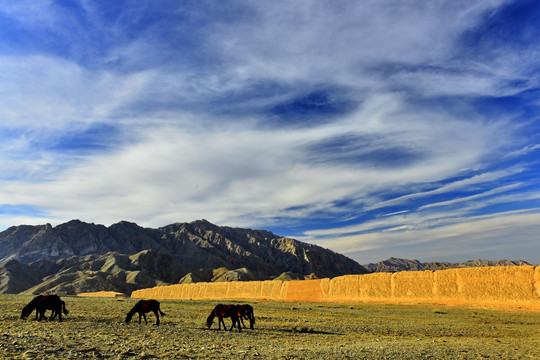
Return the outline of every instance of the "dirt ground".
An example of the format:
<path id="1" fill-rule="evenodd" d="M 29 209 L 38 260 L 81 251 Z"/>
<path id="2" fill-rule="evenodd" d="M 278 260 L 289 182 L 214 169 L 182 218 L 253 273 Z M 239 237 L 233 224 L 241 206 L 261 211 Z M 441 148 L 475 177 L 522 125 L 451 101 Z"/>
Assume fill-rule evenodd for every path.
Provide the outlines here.
<path id="1" fill-rule="evenodd" d="M 154 326 L 155 318 L 152 313 L 147 316 L 149 324 L 139 324 L 137 315 L 128 325 L 124 323 L 125 316 L 137 299 L 119 299 L 63 297 L 70 312 L 61 324 L 57 320 L 37 322 L 33 315 L 25 321 L 20 319 L 21 310 L 33 297 L 16 295 L 0 295 L 0 357 L 6 359 L 82 359 L 86 358 L 121 359 L 380 359 L 540 359 L 540 312 L 507 311 L 451 306 L 352 303 L 348 304 L 252 302 L 256 319 L 255 330 L 225 331 L 217 329 L 217 322 L 208 330 L 203 326 L 216 301 L 161 301 L 161 310 L 167 314 L 161 319 L 161 326 Z"/>

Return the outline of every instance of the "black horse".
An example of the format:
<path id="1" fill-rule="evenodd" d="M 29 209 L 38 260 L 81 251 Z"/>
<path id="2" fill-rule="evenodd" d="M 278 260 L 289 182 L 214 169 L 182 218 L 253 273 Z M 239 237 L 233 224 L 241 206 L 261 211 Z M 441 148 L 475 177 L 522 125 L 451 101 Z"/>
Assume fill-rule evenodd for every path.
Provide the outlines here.
<path id="1" fill-rule="evenodd" d="M 38 295 L 27 304 L 23 309 L 21 313 L 21 319 L 25 319 L 36 309 L 36 318 L 39 322 L 44 319 L 47 319 L 45 315 L 46 310 L 52 310 L 49 320 L 53 320 L 58 314 L 59 322 L 62 322 L 62 312 L 66 315 L 69 313 L 65 306 L 65 302 L 61 300 L 59 296 L 54 294 L 52 295 Z"/>
<path id="2" fill-rule="evenodd" d="M 243 319 L 249 320 L 250 324 L 250 329 L 254 329 L 255 319 L 254 315 L 253 308 L 251 305 L 247 304 L 242 304 L 244 305 L 239 305 L 237 306 L 238 310 L 238 317 L 244 328 L 246 328 L 245 323 L 244 325 Z"/>
<path id="3" fill-rule="evenodd" d="M 214 307 L 214 308 L 208 317 L 206 323 L 206 328 L 208 329 L 212 326 L 213 320 L 217 315 L 218 321 L 219 331 L 221 328 L 221 324 L 223 324 L 224 330 L 227 330 L 226 326 L 223 319 L 225 317 L 230 317 L 232 321 L 232 325 L 229 331 L 232 331 L 233 327 L 238 323 L 238 329 L 240 333 L 241 329 L 239 317 L 238 306 L 230 304 L 229 305 L 219 304 Z"/>
<path id="4" fill-rule="evenodd" d="M 147 322 L 146 313 L 152 311 L 155 315 L 157 320 L 155 324 L 157 327 L 160 323 L 159 315 L 164 316 L 165 314 L 160 309 L 160 303 L 156 300 L 140 300 L 128 313 L 125 320 L 126 324 L 130 322 L 134 314 L 138 312 L 139 314 L 139 324 L 141 324 L 141 317 L 144 317 L 145 324 L 149 324 Z"/>
<path id="5" fill-rule="evenodd" d="M 34 309 L 36 310 L 36 315 L 35 319 L 38 320 L 38 318 L 39 312 L 37 308 L 37 304 L 39 300 L 45 297 L 45 295 L 38 295 L 29 302 L 22 310 L 20 319 L 24 319 L 28 318 Z"/>

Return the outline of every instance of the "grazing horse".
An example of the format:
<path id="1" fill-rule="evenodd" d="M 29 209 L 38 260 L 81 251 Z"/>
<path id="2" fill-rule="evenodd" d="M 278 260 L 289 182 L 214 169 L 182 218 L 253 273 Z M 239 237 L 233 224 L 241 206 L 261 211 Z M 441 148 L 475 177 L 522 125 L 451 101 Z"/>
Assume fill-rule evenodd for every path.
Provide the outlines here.
<path id="1" fill-rule="evenodd" d="M 239 305 L 237 306 L 238 310 L 238 317 L 244 328 L 247 328 L 244 324 L 243 319 L 245 319 L 249 320 L 250 324 L 250 329 L 254 329 L 255 320 L 252 306 L 248 304 L 243 304 L 245 305 Z"/>
<path id="2" fill-rule="evenodd" d="M 45 297 L 45 295 L 38 295 L 29 302 L 22 310 L 20 319 L 24 319 L 28 318 L 35 308 L 36 312 L 36 320 L 38 320 L 38 316 L 39 312 L 37 309 L 37 304 L 39 300 Z"/>
<path id="3" fill-rule="evenodd" d="M 214 308 L 208 317 L 206 323 L 206 328 L 208 329 L 212 326 L 213 320 L 217 315 L 218 321 L 219 331 L 221 328 L 221 324 L 223 324 L 224 330 L 227 330 L 223 319 L 225 317 L 230 317 L 232 321 L 232 325 L 229 331 L 232 331 L 232 328 L 238 323 L 238 329 L 240 333 L 241 329 L 239 317 L 238 306 L 229 304 L 229 305 L 218 304 Z"/>
<path id="4" fill-rule="evenodd" d="M 145 324 L 149 324 L 147 322 L 146 313 L 152 311 L 155 315 L 157 319 L 155 325 L 159 326 L 160 322 L 159 315 L 164 316 L 165 314 L 160 309 L 160 304 L 158 301 L 151 299 L 153 300 L 140 300 L 128 313 L 125 320 L 126 324 L 130 322 L 134 314 L 137 312 L 139 313 L 139 324 L 141 324 L 141 317 L 144 317 Z"/>
<path id="5" fill-rule="evenodd" d="M 59 322 L 62 322 L 62 312 L 67 315 L 69 313 L 65 306 L 65 302 L 61 300 L 58 295 L 39 295 L 23 308 L 21 315 L 21 319 L 26 319 L 36 308 L 36 319 L 40 321 L 46 318 L 45 314 L 46 310 L 53 310 L 49 320 L 53 320 L 58 314 L 59 318 Z M 39 312 L 39 318 L 37 317 Z"/>

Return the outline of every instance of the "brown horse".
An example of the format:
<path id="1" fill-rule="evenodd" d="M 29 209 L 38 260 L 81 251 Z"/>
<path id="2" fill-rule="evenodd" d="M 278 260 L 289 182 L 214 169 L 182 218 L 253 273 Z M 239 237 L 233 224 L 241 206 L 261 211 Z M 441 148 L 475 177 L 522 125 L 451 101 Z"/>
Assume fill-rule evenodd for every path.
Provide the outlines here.
<path id="1" fill-rule="evenodd" d="M 144 317 L 145 324 L 149 324 L 147 322 L 146 313 L 152 311 L 155 315 L 157 319 L 155 325 L 159 326 L 160 322 L 159 315 L 163 316 L 166 314 L 161 311 L 160 307 L 160 303 L 156 300 L 140 300 L 128 313 L 125 320 L 126 324 L 130 322 L 134 314 L 137 312 L 139 313 L 139 324 L 141 324 L 141 317 Z"/>
<path id="2" fill-rule="evenodd" d="M 223 318 L 226 317 L 230 317 L 232 321 L 232 325 L 229 331 L 232 331 L 232 329 L 237 323 L 239 332 L 241 331 L 240 321 L 238 315 L 238 306 L 230 304 L 226 305 L 222 304 L 217 304 L 214 308 L 208 317 L 206 323 L 206 328 L 208 329 L 212 326 L 213 320 L 217 315 L 218 321 L 219 330 L 221 330 L 221 324 L 223 324 L 224 330 L 227 330 Z"/>
<path id="3" fill-rule="evenodd" d="M 52 313 L 49 319 L 49 321 L 54 319 L 58 314 L 59 322 L 62 322 L 62 313 L 67 314 L 69 313 L 65 306 L 65 302 L 61 300 L 58 295 L 38 295 L 24 307 L 21 314 L 21 319 L 25 319 L 32 313 L 35 308 L 36 312 L 36 319 L 40 321 L 46 318 L 45 314 L 46 310 L 52 310 Z M 37 317 L 39 312 L 39 318 Z"/>
<path id="4" fill-rule="evenodd" d="M 252 306 L 248 304 L 242 304 L 244 305 L 239 305 L 237 306 L 238 310 L 238 317 L 244 328 L 247 328 L 244 324 L 243 319 L 249 320 L 250 324 L 250 329 L 254 329 L 255 320 Z"/>

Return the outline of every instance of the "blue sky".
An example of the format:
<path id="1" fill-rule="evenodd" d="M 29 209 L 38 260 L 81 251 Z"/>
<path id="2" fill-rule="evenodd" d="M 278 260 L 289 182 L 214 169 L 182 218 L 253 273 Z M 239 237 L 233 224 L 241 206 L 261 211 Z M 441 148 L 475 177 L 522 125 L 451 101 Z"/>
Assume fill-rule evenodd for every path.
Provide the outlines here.
<path id="1" fill-rule="evenodd" d="M 68 1 L 0 0 L 0 230 L 19 224 L 58 224 L 75 219 L 107 225 L 126 219 L 151 228 L 204 218 L 219 225 L 265 229 L 340 252 L 364 264 L 394 256 L 430 261 L 462 261 L 470 259 L 521 259 L 540 265 L 540 25 L 540 2 L 487 0 L 421 1 Z"/>

